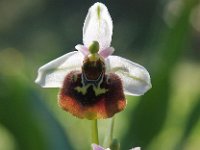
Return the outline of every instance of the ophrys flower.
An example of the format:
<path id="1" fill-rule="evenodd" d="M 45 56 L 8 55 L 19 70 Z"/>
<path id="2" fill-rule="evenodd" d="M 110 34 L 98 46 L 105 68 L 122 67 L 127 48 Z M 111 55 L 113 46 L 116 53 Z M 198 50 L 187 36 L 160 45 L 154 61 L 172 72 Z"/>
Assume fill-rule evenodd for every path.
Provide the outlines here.
<path id="1" fill-rule="evenodd" d="M 138 96 L 143 94 L 151 88 L 150 76 L 147 70 L 140 65 L 121 57 L 111 55 L 114 51 L 114 47 L 110 47 L 112 38 L 112 33 L 113 27 L 112 20 L 106 6 L 101 3 L 95 3 L 89 10 L 84 23 L 83 30 L 83 45 L 76 45 L 75 48 L 79 51 L 74 51 L 66 54 L 50 62 L 39 68 L 38 72 L 38 76 L 35 82 L 46 88 L 61 88 L 58 98 L 59 100 L 59 104 L 63 109 L 80 118 L 95 119 L 112 117 L 116 113 L 124 109 L 126 105 L 126 100 L 124 94 Z"/>

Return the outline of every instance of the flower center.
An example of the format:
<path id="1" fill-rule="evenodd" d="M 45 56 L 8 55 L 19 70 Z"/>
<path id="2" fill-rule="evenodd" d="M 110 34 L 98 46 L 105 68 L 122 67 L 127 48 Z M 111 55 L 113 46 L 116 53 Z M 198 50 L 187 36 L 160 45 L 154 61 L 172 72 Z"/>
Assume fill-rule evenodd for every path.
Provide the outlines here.
<path id="1" fill-rule="evenodd" d="M 89 51 L 91 54 L 95 54 L 98 53 L 99 49 L 99 45 L 98 41 L 93 41 L 91 45 L 89 47 Z"/>

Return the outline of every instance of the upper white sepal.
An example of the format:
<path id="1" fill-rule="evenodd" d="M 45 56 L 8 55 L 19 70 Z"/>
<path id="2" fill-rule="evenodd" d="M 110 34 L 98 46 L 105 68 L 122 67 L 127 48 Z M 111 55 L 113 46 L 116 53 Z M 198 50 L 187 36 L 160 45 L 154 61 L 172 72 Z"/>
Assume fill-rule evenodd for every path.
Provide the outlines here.
<path id="1" fill-rule="evenodd" d="M 111 42 L 112 38 L 113 26 L 112 20 L 107 8 L 104 4 L 98 2 L 89 8 L 88 13 L 85 20 L 83 28 L 83 42 L 86 47 L 89 47 L 92 42 L 94 41 L 98 41 L 100 46 L 100 51 L 109 47 L 110 47 Z"/>

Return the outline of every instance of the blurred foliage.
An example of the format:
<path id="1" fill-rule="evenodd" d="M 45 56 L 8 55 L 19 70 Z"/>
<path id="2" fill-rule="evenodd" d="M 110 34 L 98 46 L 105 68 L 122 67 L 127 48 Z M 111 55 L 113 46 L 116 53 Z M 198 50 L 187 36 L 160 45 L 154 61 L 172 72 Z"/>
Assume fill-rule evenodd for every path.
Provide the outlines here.
<path id="1" fill-rule="evenodd" d="M 152 79 L 152 83 L 153 87 L 151 91 L 150 91 L 142 97 L 140 102 L 136 108 L 133 112 L 134 115 L 130 122 L 132 126 L 128 131 L 128 136 L 125 136 L 124 142 L 126 149 L 131 146 L 126 141 L 133 143 L 133 142 L 126 140 L 131 136 L 136 145 L 140 145 L 144 148 L 148 147 L 148 146 L 155 136 L 159 133 L 162 128 L 167 116 L 167 112 L 168 106 L 170 99 L 170 92 L 171 94 L 170 83 L 171 73 L 182 55 L 183 51 L 186 46 L 188 38 L 189 30 L 189 24 L 188 20 L 189 20 L 190 13 L 195 4 L 194 1 L 185 1 L 186 5 L 182 8 L 182 12 L 175 22 L 173 27 L 167 30 L 160 42 L 161 43 L 158 47 L 160 55 L 156 56 L 161 60 L 153 63 L 157 64 L 155 71 L 151 73 Z"/>
<path id="2" fill-rule="evenodd" d="M 128 97 L 128 104 L 126 110 L 116 115 L 115 137 L 121 141 L 122 150 L 130 149 L 132 147 L 141 146 L 143 150 L 197 150 L 200 146 L 200 63 L 199 59 L 200 57 L 200 2 L 196 0 L 127 0 L 105 1 L 114 22 L 114 32 L 112 44 L 116 50 L 115 54 L 122 56 L 139 63 L 146 67 L 151 74 L 153 87 L 148 93 L 141 97 Z M 30 150 L 34 149 L 41 150 L 62 150 L 67 149 L 86 150 L 90 149 L 90 121 L 78 119 L 63 111 L 57 105 L 57 96 L 58 89 L 42 89 L 34 83 L 38 67 L 59 56 L 73 50 L 75 45 L 82 42 L 82 26 L 88 9 L 95 1 L 80 1 L 54 0 L 50 1 L 42 0 L 0 0 L 0 100 L 0 150 Z M 100 120 L 100 139 L 102 144 L 108 127 L 110 119 Z"/>
<path id="3" fill-rule="evenodd" d="M 22 58 L 18 52 L 14 50 L 6 50 L 6 52 L 1 52 L 0 57 L 1 61 L 1 68 L 3 68 L 0 72 L 1 77 L 0 78 L 0 92 L 1 90 L 0 96 L 1 100 L 0 109 L 0 121 L 3 126 L 13 135 L 14 142 L 17 149 L 21 150 L 25 149 L 30 150 L 36 150 L 34 149 L 42 150 L 46 149 L 51 150 L 59 149 L 62 150 L 67 149 L 71 149 L 67 138 L 63 130 L 51 113 L 49 111 L 42 101 L 41 96 L 39 96 L 37 92 L 31 85 L 30 81 L 27 81 L 24 76 L 22 71 L 23 62 Z"/>

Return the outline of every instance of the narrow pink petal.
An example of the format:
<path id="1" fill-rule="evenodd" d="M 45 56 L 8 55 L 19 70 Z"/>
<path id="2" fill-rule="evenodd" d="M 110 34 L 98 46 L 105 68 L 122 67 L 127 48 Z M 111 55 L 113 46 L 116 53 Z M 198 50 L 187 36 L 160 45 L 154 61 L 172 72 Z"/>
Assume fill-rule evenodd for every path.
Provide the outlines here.
<path id="1" fill-rule="evenodd" d="M 85 56 L 89 55 L 89 51 L 87 47 L 83 45 L 79 44 L 74 47 Z"/>
<path id="2" fill-rule="evenodd" d="M 99 55 L 100 55 L 104 58 L 106 58 L 111 55 L 112 55 L 113 51 L 114 53 L 114 48 L 113 47 L 109 47 L 105 49 L 104 49 L 100 51 L 99 50 Z"/>

